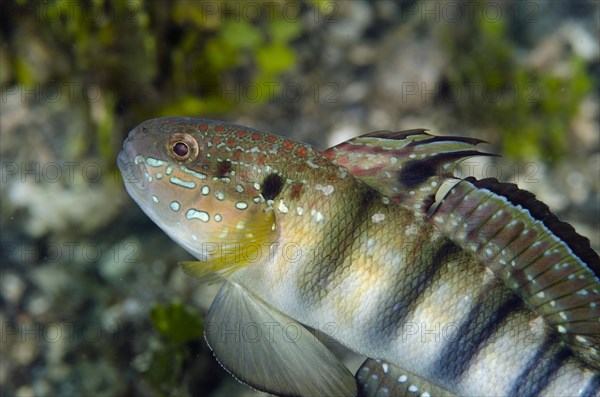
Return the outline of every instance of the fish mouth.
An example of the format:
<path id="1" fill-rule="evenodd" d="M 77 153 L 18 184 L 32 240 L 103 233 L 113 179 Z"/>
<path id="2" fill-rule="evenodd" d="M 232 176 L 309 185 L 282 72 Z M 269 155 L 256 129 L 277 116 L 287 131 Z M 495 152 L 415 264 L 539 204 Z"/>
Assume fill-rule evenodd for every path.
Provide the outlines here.
<path id="1" fill-rule="evenodd" d="M 138 155 L 129 137 L 127 138 L 123 145 L 123 150 L 120 151 L 117 158 L 117 164 L 120 171 L 127 191 L 131 194 L 135 191 L 144 191 L 148 189 L 148 172 L 146 167 L 145 160 L 142 156 Z"/>
<path id="2" fill-rule="evenodd" d="M 117 159 L 117 163 L 118 167 L 123 174 L 123 171 L 127 169 L 129 161 L 128 157 L 124 150 L 121 150 L 118 155 Z"/>

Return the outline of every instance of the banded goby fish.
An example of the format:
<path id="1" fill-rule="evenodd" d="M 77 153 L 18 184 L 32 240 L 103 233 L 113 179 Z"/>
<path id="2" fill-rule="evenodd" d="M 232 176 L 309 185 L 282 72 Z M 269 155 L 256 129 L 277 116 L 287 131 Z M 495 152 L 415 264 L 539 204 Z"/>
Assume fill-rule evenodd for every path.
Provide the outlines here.
<path id="1" fill-rule="evenodd" d="M 128 193 L 161 229 L 198 260 L 182 263 L 184 270 L 204 280 L 224 282 L 205 319 L 205 338 L 220 364 L 239 380 L 256 389 L 279 395 L 315 396 L 328 395 L 426 396 L 441 395 L 482 396 L 598 396 L 600 388 L 600 261 L 587 240 L 557 218 L 530 193 L 493 179 L 455 178 L 453 172 L 458 163 L 468 156 L 485 155 L 474 148 L 482 141 L 470 138 L 430 135 L 423 129 L 398 132 L 381 131 L 360 136 L 324 151 L 302 143 L 234 124 L 193 118 L 173 117 L 145 121 L 130 132 L 117 159 Z M 307 329 L 312 328 L 368 358 L 355 376 Z"/>

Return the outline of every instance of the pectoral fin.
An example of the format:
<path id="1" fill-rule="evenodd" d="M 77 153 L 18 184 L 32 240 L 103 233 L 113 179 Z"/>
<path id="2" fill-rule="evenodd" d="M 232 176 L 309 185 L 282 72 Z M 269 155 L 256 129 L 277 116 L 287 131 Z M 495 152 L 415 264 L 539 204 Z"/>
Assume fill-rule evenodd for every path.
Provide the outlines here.
<path id="1" fill-rule="evenodd" d="M 227 280 L 216 297 L 205 320 L 205 337 L 210 347 L 221 365 L 240 381 L 258 390 L 274 394 L 288 396 L 317 396 L 321 395 L 356 396 L 356 383 L 352 375 L 342 363 L 302 325 L 274 309 L 240 285 Z"/>
<path id="2" fill-rule="evenodd" d="M 276 221 L 274 211 L 249 211 L 242 216 L 234 216 L 237 214 L 228 214 L 227 219 L 233 219 L 229 222 L 224 222 L 211 242 L 202 242 L 202 255 L 205 260 L 195 261 L 188 261 L 180 263 L 185 272 L 200 279 L 205 282 L 219 281 L 240 269 L 263 260 L 269 256 L 269 248 L 277 239 Z"/>
<path id="3" fill-rule="evenodd" d="M 387 362 L 380 360 L 375 360 L 367 358 L 355 375 L 359 388 L 358 397 L 410 397 L 414 396 L 429 397 L 447 396 L 450 397 L 455 395 L 444 389 L 414 374 Z"/>

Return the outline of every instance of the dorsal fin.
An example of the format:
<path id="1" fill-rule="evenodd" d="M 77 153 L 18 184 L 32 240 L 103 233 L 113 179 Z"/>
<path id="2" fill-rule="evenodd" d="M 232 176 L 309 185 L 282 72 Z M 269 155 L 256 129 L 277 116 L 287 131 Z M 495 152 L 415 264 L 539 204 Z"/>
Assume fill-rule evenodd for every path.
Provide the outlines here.
<path id="1" fill-rule="evenodd" d="M 504 184 L 492 179 L 477 180 L 473 178 L 462 180 L 454 178 L 453 172 L 460 162 L 467 157 L 492 154 L 478 152 L 474 146 L 485 141 L 471 138 L 433 136 L 420 129 L 397 132 L 383 131 L 370 133 L 350 140 L 327 150 L 323 153 L 333 162 L 348 169 L 349 173 L 397 203 L 417 213 L 429 215 L 429 221 L 457 245 L 470 252 L 520 297 L 529 307 L 549 324 L 578 357 L 596 369 L 600 369 L 600 261 L 597 254 L 590 248 L 589 240 L 577 234 L 571 226 L 558 220 L 534 195 L 511 184 Z"/>
<path id="2" fill-rule="evenodd" d="M 474 149 L 475 145 L 486 141 L 473 138 L 450 136 L 435 136 L 427 133 L 425 129 L 414 129 L 400 132 L 380 131 L 366 134 L 342 143 L 325 151 L 324 155 L 333 162 L 348 169 L 350 173 L 395 202 L 419 212 L 424 212 L 432 202 L 436 191 L 443 181 L 453 177 L 453 172 L 462 160 L 474 156 L 495 156 Z"/>
<path id="3" fill-rule="evenodd" d="M 595 368 L 600 369 L 600 260 L 597 254 L 592 250 L 588 239 L 577 234 L 571 226 L 561 221 L 541 202 L 531 193 L 520 189 L 514 184 L 501 183 L 494 179 L 478 180 L 468 178 L 457 183 L 430 208 L 430 221 L 456 244 L 471 252 L 499 278 L 517 294 L 555 330 L 577 356 Z"/>

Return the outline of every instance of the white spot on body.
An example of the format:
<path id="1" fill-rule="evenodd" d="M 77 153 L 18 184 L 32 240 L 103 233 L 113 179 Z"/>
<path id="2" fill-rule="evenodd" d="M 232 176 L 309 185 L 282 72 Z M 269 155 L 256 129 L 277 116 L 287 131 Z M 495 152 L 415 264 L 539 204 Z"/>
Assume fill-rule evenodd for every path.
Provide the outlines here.
<path id="1" fill-rule="evenodd" d="M 389 367 L 387 363 L 383 363 L 382 366 L 384 373 L 386 373 L 387 374 L 389 370 Z"/>
<path id="2" fill-rule="evenodd" d="M 187 219 L 198 219 L 202 221 L 203 222 L 208 222 L 210 218 L 208 213 L 204 211 L 200 211 L 195 209 L 191 209 L 187 211 L 186 216 Z"/>
<path id="3" fill-rule="evenodd" d="M 375 249 L 374 249 L 376 245 L 375 239 L 371 238 L 370 237 L 367 241 L 366 246 L 366 254 L 368 257 L 372 257 L 375 253 Z"/>
<path id="4" fill-rule="evenodd" d="M 210 193 L 210 189 L 209 186 L 205 185 L 201 187 L 201 192 L 203 195 L 207 195 Z"/>
<path id="5" fill-rule="evenodd" d="M 174 169 L 170 166 L 167 166 L 167 167 L 165 171 L 167 175 L 171 175 L 173 170 Z"/>
<path id="6" fill-rule="evenodd" d="M 288 213 L 289 211 L 289 209 L 285 204 L 283 200 L 281 200 L 279 201 L 278 210 L 282 213 Z"/>
<path id="7" fill-rule="evenodd" d="M 219 214 L 215 214 L 214 219 L 216 222 L 220 222 L 222 220 L 222 216 Z"/>
<path id="8" fill-rule="evenodd" d="M 151 166 L 154 167 L 159 167 L 165 164 L 164 163 L 162 160 L 160 160 L 155 158 L 149 157 L 146 159 L 146 163 Z"/>
<path id="9" fill-rule="evenodd" d="M 578 335 L 576 336 L 576 340 L 577 340 L 582 343 L 586 343 L 587 345 L 588 341 L 585 337 L 584 337 L 580 335 Z"/>
<path id="10" fill-rule="evenodd" d="M 414 393 L 418 391 L 418 389 L 416 385 L 410 385 L 408 389 L 409 391 Z"/>
<path id="11" fill-rule="evenodd" d="M 170 204 L 170 208 L 174 211 L 176 212 L 179 211 L 180 207 L 180 203 L 176 201 L 172 201 Z"/>
<path id="12" fill-rule="evenodd" d="M 568 320 L 568 319 L 567 315 L 563 312 L 560 312 L 559 314 L 562 319 L 564 320 Z"/>
<path id="13" fill-rule="evenodd" d="M 316 169 L 320 167 L 318 165 L 314 163 L 310 160 L 310 159 L 306 161 L 306 164 L 310 167 Z"/>
<path id="14" fill-rule="evenodd" d="M 324 218 L 323 214 L 320 212 L 313 209 L 312 211 L 311 209 L 311 214 L 312 218 L 315 223 L 319 223 L 323 222 Z"/>
<path id="15" fill-rule="evenodd" d="M 171 182 L 171 183 L 176 185 L 190 189 L 194 189 L 196 187 L 196 183 L 192 181 L 185 181 L 173 176 L 168 180 Z"/>
<path id="16" fill-rule="evenodd" d="M 248 204 L 247 203 L 243 201 L 240 201 L 235 204 L 235 207 L 240 210 L 244 210 L 248 208 Z"/>
<path id="17" fill-rule="evenodd" d="M 406 375 L 402 375 L 398 378 L 398 382 L 401 383 L 405 383 L 407 381 L 407 377 Z"/>
<path id="18" fill-rule="evenodd" d="M 183 166 L 181 166 L 180 169 L 186 173 L 195 177 L 201 180 L 207 179 L 208 177 L 208 175 L 189 169 Z"/>
<path id="19" fill-rule="evenodd" d="M 156 179 L 161 180 L 163 178 L 163 174 L 159 172 L 159 173 L 156 174 Z"/>
<path id="20" fill-rule="evenodd" d="M 296 214 L 299 216 L 303 215 L 304 211 L 305 210 L 301 207 L 296 207 Z"/>
<path id="21" fill-rule="evenodd" d="M 418 230 L 418 227 L 415 223 L 411 224 L 405 229 L 405 235 L 407 236 L 411 236 L 416 234 Z"/>
<path id="22" fill-rule="evenodd" d="M 156 195 L 152 195 L 152 200 L 156 203 L 160 202 L 159 201 L 158 197 Z"/>
<path id="23" fill-rule="evenodd" d="M 241 193 L 244 192 L 244 188 L 241 184 L 237 184 L 235 188 L 237 192 Z"/>
<path id="24" fill-rule="evenodd" d="M 221 191 L 216 191 L 215 193 L 215 197 L 218 198 L 216 199 L 221 201 L 224 200 L 225 196 L 223 192 Z"/>
<path id="25" fill-rule="evenodd" d="M 315 189 L 319 191 L 322 191 L 325 196 L 328 196 L 332 194 L 334 190 L 334 188 L 332 185 L 328 185 L 324 186 L 320 184 L 316 184 L 318 185 L 315 185 Z"/>
<path id="26" fill-rule="evenodd" d="M 379 223 L 385 220 L 385 215 L 381 213 L 375 213 L 371 218 L 373 223 Z"/>

